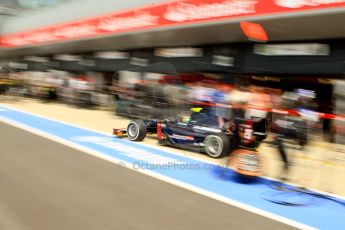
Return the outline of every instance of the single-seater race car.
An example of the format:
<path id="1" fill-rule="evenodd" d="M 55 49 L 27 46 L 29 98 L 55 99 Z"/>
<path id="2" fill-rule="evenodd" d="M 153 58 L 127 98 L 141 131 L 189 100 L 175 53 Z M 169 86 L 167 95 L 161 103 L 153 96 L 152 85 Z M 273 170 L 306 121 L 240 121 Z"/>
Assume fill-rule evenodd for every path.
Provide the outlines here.
<path id="1" fill-rule="evenodd" d="M 219 158 L 228 155 L 234 150 L 242 148 L 255 149 L 262 140 L 266 138 L 266 133 L 256 132 L 255 128 L 259 122 L 252 120 L 237 118 L 230 122 L 231 123 L 230 128 L 224 129 L 218 128 L 218 119 L 212 112 L 212 108 L 208 107 L 202 108 L 192 108 L 192 113 L 187 116 L 185 115 L 173 121 L 167 120 L 157 120 L 153 119 L 143 120 L 131 120 L 126 128 L 121 129 L 113 128 L 113 134 L 118 137 L 127 136 L 130 141 L 141 141 L 145 138 L 147 133 L 156 134 L 158 141 L 162 144 L 206 153 L 213 158 Z"/>

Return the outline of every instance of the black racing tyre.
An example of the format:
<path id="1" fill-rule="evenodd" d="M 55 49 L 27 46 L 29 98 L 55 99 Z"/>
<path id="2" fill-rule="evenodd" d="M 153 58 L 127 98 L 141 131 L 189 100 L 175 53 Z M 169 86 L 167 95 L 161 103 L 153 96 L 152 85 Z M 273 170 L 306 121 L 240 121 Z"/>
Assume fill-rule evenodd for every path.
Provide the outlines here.
<path id="1" fill-rule="evenodd" d="M 222 133 L 218 133 L 216 134 L 208 135 L 205 139 L 204 144 L 205 142 L 205 150 L 208 155 L 213 158 L 219 158 L 228 155 L 230 151 L 230 142 L 229 138 L 226 134 Z"/>
<path id="2" fill-rule="evenodd" d="M 146 136 L 146 127 L 145 123 L 141 120 L 132 120 L 134 121 L 130 121 L 127 127 L 127 135 L 129 140 L 134 141 L 142 141 Z"/>

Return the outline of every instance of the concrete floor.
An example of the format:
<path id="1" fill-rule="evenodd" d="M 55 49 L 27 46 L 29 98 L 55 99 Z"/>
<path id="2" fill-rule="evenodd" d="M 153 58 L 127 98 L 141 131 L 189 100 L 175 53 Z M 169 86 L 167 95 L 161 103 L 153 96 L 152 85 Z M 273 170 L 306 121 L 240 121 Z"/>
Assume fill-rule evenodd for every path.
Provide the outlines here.
<path id="1" fill-rule="evenodd" d="M 0 188 L 0 229 L 9 230 L 65 230 L 69 229 L 78 230 L 151 229 L 252 229 L 293 229 L 291 227 L 275 221 L 180 188 L 86 154 L 57 143 L 5 124 L 0 122 Z"/>

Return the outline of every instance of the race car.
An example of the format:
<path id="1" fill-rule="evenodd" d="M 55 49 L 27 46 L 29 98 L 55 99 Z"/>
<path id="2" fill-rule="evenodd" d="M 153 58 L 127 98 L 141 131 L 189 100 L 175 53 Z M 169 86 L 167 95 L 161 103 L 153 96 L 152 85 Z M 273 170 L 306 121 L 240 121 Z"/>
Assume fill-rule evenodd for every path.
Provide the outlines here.
<path id="1" fill-rule="evenodd" d="M 233 151 L 240 148 L 245 148 L 252 149 L 256 148 L 261 141 L 266 138 L 266 133 L 259 132 L 255 132 L 256 121 L 238 118 L 234 119 L 230 128 L 224 129 L 218 128 L 218 121 L 216 116 L 212 114 L 209 108 L 192 108 L 193 112 L 188 116 L 182 116 L 173 121 L 167 120 L 157 120 L 153 119 L 145 120 L 131 120 L 126 128 L 121 129 L 113 128 L 113 134 L 118 137 L 127 136 L 130 141 L 141 141 L 145 138 L 147 133 L 156 134 L 159 142 L 161 144 L 207 153 L 211 158 L 219 158 L 228 155 Z"/>

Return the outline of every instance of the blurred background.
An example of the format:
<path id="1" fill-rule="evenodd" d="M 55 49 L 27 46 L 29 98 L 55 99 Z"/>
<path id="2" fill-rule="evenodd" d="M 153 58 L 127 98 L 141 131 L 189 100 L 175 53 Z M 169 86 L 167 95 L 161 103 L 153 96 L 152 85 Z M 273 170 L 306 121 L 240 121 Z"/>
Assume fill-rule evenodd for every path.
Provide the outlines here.
<path id="1" fill-rule="evenodd" d="M 230 1 L 216 0 L 193 0 L 169 2 L 165 0 L 98 1 L 90 0 L 1 0 L 0 5 L 1 22 L 0 75 L 0 99 L 7 102 L 27 99 L 66 104 L 77 107 L 105 110 L 122 118 L 143 118 L 172 119 L 196 104 L 213 107 L 232 106 L 231 117 L 257 117 L 265 120 L 265 132 L 272 131 L 283 113 L 287 117 L 298 117 L 305 120 L 304 126 L 308 131 L 308 139 L 318 142 L 336 144 L 336 151 L 344 153 L 345 115 L 345 32 L 342 28 L 345 17 L 345 1 L 318 1 L 311 3 L 307 1 L 237 0 Z M 274 130 L 280 134 L 285 131 Z"/>

